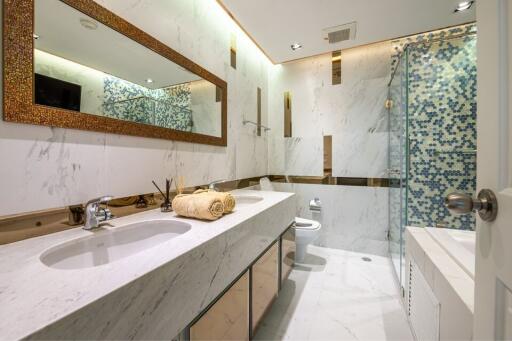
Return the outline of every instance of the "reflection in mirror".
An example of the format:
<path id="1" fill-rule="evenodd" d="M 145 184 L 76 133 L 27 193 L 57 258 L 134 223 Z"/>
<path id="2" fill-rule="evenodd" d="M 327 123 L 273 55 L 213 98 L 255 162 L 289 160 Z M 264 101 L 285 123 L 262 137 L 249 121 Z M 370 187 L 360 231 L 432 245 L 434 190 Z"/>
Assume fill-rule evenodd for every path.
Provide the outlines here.
<path id="1" fill-rule="evenodd" d="M 220 137 L 222 124 L 221 103 L 218 99 L 222 90 L 212 83 L 176 64 L 168 59 L 80 12 L 58 0 L 35 0 L 34 101 L 38 104 L 86 113 L 178 130 Z"/>

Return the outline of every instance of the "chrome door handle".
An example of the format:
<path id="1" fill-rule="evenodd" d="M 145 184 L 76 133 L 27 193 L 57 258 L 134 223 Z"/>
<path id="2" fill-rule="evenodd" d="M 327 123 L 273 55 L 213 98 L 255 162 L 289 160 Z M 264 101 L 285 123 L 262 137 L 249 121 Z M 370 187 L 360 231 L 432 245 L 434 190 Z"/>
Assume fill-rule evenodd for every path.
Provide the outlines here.
<path id="1" fill-rule="evenodd" d="M 498 207 L 497 199 L 494 193 L 488 189 L 482 189 L 478 194 L 476 199 L 472 198 L 470 195 L 462 193 L 450 193 L 445 199 L 445 205 L 447 209 L 456 214 L 466 214 L 472 212 L 478 212 L 478 213 L 482 220 L 490 222 L 495 220 L 497 215 Z"/>

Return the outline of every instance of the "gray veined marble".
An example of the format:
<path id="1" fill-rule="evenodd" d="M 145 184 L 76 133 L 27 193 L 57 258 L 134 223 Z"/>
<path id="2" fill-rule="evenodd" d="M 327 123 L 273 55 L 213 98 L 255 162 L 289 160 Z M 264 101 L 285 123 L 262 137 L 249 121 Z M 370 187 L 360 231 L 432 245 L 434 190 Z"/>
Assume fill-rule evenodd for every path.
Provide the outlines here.
<path id="1" fill-rule="evenodd" d="M 351 340 L 414 340 L 411 332 L 388 257 L 315 246 L 310 246 L 305 263 L 295 267 L 290 276 L 284 283 L 278 298 L 264 319 L 254 338 L 256 340 L 295 340 L 310 341 Z M 363 257 L 371 258 L 371 262 L 362 261 Z"/>
<path id="2" fill-rule="evenodd" d="M 388 255 L 388 243 L 387 239 L 388 223 L 388 188 L 380 187 L 334 186 L 307 184 L 294 184 L 273 182 L 274 187 L 278 190 L 288 192 L 294 192 L 297 203 L 297 216 L 309 219 L 319 220 L 322 225 L 318 239 L 312 243 L 318 246 L 367 253 L 384 256 Z M 309 201 L 314 198 L 319 198 L 322 203 L 322 211 L 318 214 L 309 210 Z"/>
<path id="3" fill-rule="evenodd" d="M 269 172 L 272 174 L 278 174 L 304 176 L 323 176 L 323 135 L 315 136 L 282 138 L 284 137 L 273 137 L 269 139 Z"/>
<path id="4" fill-rule="evenodd" d="M 10 166 L 0 168 L 0 216 L 77 204 L 106 193 L 119 197 L 155 191 L 150 179 L 160 179 L 184 175 L 187 186 L 199 185 L 221 178 L 231 179 L 267 175 L 267 156 L 265 143 L 258 139 L 241 135 L 252 133 L 243 129 L 242 116 L 255 121 L 256 109 L 256 87 L 262 88 L 262 121 L 267 125 L 268 105 L 268 80 L 272 64 L 235 24 L 216 2 L 205 2 L 200 0 L 155 2 L 150 0 L 128 0 L 120 2 L 97 0 L 100 4 L 202 66 L 228 83 L 228 147 L 220 147 L 118 135 L 16 124 L 0 121 L 0 156 L 3 163 Z M 236 36 L 238 48 L 247 52 L 237 55 L 239 67 L 236 71 L 229 66 L 229 41 L 232 35 Z"/>
<path id="5" fill-rule="evenodd" d="M 0 329 L 4 339 L 170 339 L 176 335 L 214 299 L 262 252 L 290 225 L 295 215 L 295 202 L 291 193 L 237 190 L 236 194 L 261 196 L 265 199 L 256 203 L 237 208 L 235 212 L 213 222 L 205 222 L 189 219 L 183 219 L 154 210 L 110 221 L 117 229 L 130 223 L 148 220 L 175 219 L 185 221 L 192 225 L 191 231 L 138 253 L 104 265 L 76 270 L 59 270 L 46 267 L 39 259 L 41 253 L 54 245 L 90 234 L 79 227 L 71 230 L 0 246 L 0 302 L 4 303 L 0 312 Z"/>
<path id="6" fill-rule="evenodd" d="M 254 133 L 239 133 L 238 140 L 236 146 L 236 173 L 238 178 L 247 178 L 255 176 L 257 174 L 262 175 L 268 173 L 268 167 L 267 156 L 268 152 L 266 136 L 258 136 Z"/>
<path id="7" fill-rule="evenodd" d="M 387 95 L 387 84 L 390 78 L 392 48 L 390 42 L 383 42 L 342 52 L 342 84 L 332 86 L 331 77 L 331 54 L 326 54 L 285 64 L 273 73 L 271 80 L 271 92 L 277 95 L 270 103 L 271 111 L 280 115 L 269 115 L 272 138 L 269 142 L 269 172 L 275 174 L 304 175 L 318 176 L 323 174 L 322 136 L 333 135 L 333 175 L 343 177 L 384 177 L 387 166 L 388 114 L 384 106 Z M 292 122 L 294 143 L 283 143 L 283 95 L 284 91 L 290 91 L 292 100 Z M 314 150 L 308 149 L 301 144 L 295 155 L 293 145 L 302 139 L 310 146 L 319 146 Z"/>
<path id="8" fill-rule="evenodd" d="M 381 178 L 387 177 L 388 159 L 388 144 L 389 134 L 386 132 L 359 132 L 361 131 L 352 132 L 344 131 L 333 135 L 333 176 L 338 177 L 358 177 Z"/>

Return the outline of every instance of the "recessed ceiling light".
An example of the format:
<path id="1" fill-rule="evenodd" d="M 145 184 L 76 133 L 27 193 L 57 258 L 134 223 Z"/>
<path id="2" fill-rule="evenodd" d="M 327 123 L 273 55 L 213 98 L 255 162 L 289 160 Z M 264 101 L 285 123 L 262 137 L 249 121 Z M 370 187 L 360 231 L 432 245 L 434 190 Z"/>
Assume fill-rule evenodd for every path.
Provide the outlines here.
<path id="1" fill-rule="evenodd" d="M 149 78 L 145 80 L 147 81 L 145 82 L 149 83 L 153 83 L 153 80 L 150 78 Z"/>
<path id="2" fill-rule="evenodd" d="M 39 40 L 40 36 L 34 33 L 33 35 L 33 39 L 37 40 L 38 38 Z"/>
<path id="3" fill-rule="evenodd" d="M 291 45 L 291 49 L 294 51 L 302 48 L 302 45 L 299 43 L 294 43 Z"/>
<path id="4" fill-rule="evenodd" d="M 474 1 L 463 1 L 459 3 L 455 9 L 454 12 L 455 13 L 467 10 L 471 8 L 474 3 Z"/>
<path id="5" fill-rule="evenodd" d="M 85 28 L 91 30 L 96 30 L 98 27 L 98 23 L 90 19 L 86 18 L 80 18 L 80 24 Z"/>

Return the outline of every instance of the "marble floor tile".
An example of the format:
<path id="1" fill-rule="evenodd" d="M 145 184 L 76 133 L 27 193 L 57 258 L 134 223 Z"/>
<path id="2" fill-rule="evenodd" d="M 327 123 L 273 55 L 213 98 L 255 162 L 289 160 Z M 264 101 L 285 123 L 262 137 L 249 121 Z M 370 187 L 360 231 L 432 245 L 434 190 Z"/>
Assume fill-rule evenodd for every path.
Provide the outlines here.
<path id="1" fill-rule="evenodd" d="M 284 284 L 278 298 L 262 322 L 255 336 L 256 340 L 412 340 L 413 339 L 400 299 L 393 272 L 393 266 L 388 257 L 384 257 L 315 246 L 309 246 L 306 262 L 295 266 L 288 279 Z M 362 257 L 370 257 L 372 262 L 363 261 Z"/>

